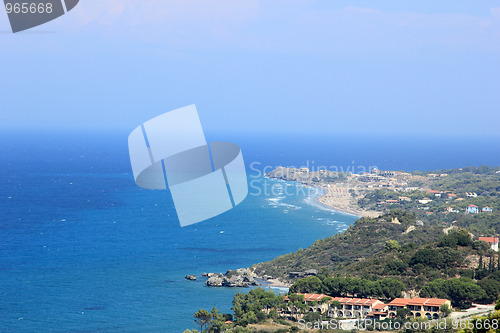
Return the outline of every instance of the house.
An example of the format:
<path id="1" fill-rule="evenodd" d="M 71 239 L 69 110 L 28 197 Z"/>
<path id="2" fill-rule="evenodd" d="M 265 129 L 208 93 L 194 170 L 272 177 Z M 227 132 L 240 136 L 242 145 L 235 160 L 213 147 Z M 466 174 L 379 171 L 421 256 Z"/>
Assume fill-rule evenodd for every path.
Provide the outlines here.
<path id="1" fill-rule="evenodd" d="M 472 214 L 476 214 L 480 212 L 479 211 L 478 206 L 474 205 L 469 205 L 466 209 L 466 213 Z"/>
<path id="2" fill-rule="evenodd" d="M 448 299 L 428 298 L 415 298 L 411 299 L 397 298 L 388 303 L 388 316 L 393 319 L 397 314 L 397 310 L 402 309 L 407 309 L 411 311 L 411 317 L 426 317 L 430 319 L 438 319 L 440 316 L 440 307 L 445 304 L 451 309 L 451 303 Z"/>
<path id="3" fill-rule="evenodd" d="M 407 197 L 399 197 L 399 200 L 402 201 L 406 201 L 410 202 L 411 200 L 411 198 Z"/>
<path id="4" fill-rule="evenodd" d="M 486 206 L 482 208 L 482 212 L 491 212 L 493 211 L 492 208 L 491 208 L 487 206 Z"/>
<path id="5" fill-rule="evenodd" d="M 434 196 L 437 197 L 441 197 L 442 191 L 432 190 L 428 190 L 427 193 L 432 194 L 436 195 Z"/>
<path id="6" fill-rule="evenodd" d="M 470 198 L 475 198 L 477 197 L 477 193 L 473 192 L 466 192 L 466 196 Z"/>
<path id="7" fill-rule="evenodd" d="M 453 213 L 457 213 L 460 211 L 451 207 L 447 207 L 446 212 Z"/>
<path id="8" fill-rule="evenodd" d="M 392 204 L 400 202 L 398 200 L 394 200 L 388 199 L 390 200 L 386 200 L 387 205 L 388 204 Z"/>
<path id="9" fill-rule="evenodd" d="M 318 274 L 318 270 L 314 269 L 308 269 L 310 270 L 306 270 L 304 273 L 304 276 L 316 276 Z"/>
<path id="10" fill-rule="evenodd" d="M 499 238 L 497 237 L 479 237 L 479 240 L 484 241 L 490 244 L 492 250 L 497 251 L 498 253 L 499 248 L 498 246 Z"/>
<path id="11" fill-rule="evenodd" d="M 304 273 L 302 272 L 289 272 L 289 277 L 292 278 L 299 278 L 304 276 Z"/>
<path id="12" fill-rule="evenodd" d="M 300 167 L 300 172 L 307 173 L 309 173 L 309 169 L 305 167 L 301 168 Z"/>
<path id="13" fill-rule="evenodd" d="M 457 195 L 453 193 L 448 193 L 447 196 L 448 194 L 448 198 L 456 198 Z"/>
<path id="14" fill-rule="evenodd" d="M 422 204 L 426 204 L 432 201 L 431 199 L 421 199 L 423 200 L 418 200 L 418 202 Z"/>

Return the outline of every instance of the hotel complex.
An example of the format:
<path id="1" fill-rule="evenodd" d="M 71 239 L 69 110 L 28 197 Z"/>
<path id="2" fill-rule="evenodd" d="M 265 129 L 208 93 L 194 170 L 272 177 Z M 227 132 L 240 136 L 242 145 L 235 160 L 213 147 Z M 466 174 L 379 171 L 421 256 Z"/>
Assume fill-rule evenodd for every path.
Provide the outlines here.
<path id="1" fill-rule="evenodd" d="M 451 309 L 451 303 L 448 299 L 428 298 L 415 298 L 411 299 L 397 298 L 386 304 L 377 299 L 352 298 L 344 297 L 333 297 L 323 294 L 297 294 L 304 296 L 304 300 L 307 312 L 318 312 L 329 317 L 336 318 L 358 318 L 362 319 L 366 318 L 377 319 L 393 318 L 397 316 L 397 311 L 401 309 L 405 309 L 409 310 L 409 316 L 414 317 L 426 317 L 430 319 L 438 319 L 441 315 L 441 306 L 446 305 Z M 286 295 L 285 300 L 289 305 L 280 313 L 289 316 L 294 316 L 299 319 L 305 314 L 298 314 L 298 309 L 289 304 L 289 299 Z"/>

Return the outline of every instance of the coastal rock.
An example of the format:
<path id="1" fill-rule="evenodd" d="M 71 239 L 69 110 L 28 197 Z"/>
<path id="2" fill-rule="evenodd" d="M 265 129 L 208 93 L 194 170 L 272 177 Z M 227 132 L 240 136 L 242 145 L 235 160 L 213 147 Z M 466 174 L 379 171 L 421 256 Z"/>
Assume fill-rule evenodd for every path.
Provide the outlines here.
<path id="1" fill-rule="evenodd" d="M 187 275 L 186 274 L 185 279 L 190 280 L 195 280 L 197 279 L 195 275 Z"/>
<path id="2" fill-rule="evenodd" d="M 223 284 L 223 278 L 222 278 L 218 276 L 212 276 L 207 280 L 205 284 L 210 287 L 221 287 Z"/>
<path id="3" fill-rule="evenodd" d="M 224 275 L 220 274 L 208 273 L 207 275 L 209 278 L 206 283 L 207 286 L 220 287 L 218 286 L 231 287 L 249 287 L 250 285 L 257 286 L 259 285 L 255 279 L 252 272 L 245 268 L 241 268 L 236 270 L 228 270 Z"/>
<path id="4" fill-rule="evenodd" d="M 203 277 L 207 277 L 208 275 L 208 273 L 204 272 L 200 275 Z"/>

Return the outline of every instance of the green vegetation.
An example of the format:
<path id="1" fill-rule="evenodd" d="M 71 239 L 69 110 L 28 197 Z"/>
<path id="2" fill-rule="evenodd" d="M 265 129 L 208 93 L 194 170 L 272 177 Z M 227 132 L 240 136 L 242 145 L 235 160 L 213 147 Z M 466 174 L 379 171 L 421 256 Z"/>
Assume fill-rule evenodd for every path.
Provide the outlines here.
<path id="1" fill-rule="evenodd" d="M 350 272 L 348 266 L 366 259 L 377 253 L 384 252 L 387 246 L 386 242 L 390 240 L 395 241 L 404 249 L 423 244 L 429 241 L 437 241 L 442 234 L 442 227 L 424 227 L 415 225 L 417 219 L 415 214 L 399 210 L 395 210 L 377 218 L 361 218 L 348 228 L 345 232 L 317 241 L 308 248 L 278 257 L 271 261 L 254 265 L 255 272 L 262 275 L 267 274 L 281 279 L 290 281 L 289 272 L 323 268 L 331 272 L 336 272 L 341 274 Z M 416 229 L 411 232 L 405 232 L 411 225 Z"/>
<path id="2" fill-rule="evenodd" d="M 216 333 L 225 332 L 228 327 L 225 322 L 232 319 L 232 315 L 219 313 L 216 307 L 213 307 L 210 312 L 206 310 L 202 309 L 198 310 L 194 315 L 194 319 L 196 324 L 200 326 L 200 332 L 205 332 Z M 198 331 L 187 330 L 183 333 L 198 333 Z"/>
<path id="3" fill-rule="evenodd" d="M 261 288 L 252 289 L 248 294 L 238 293 L 234 296 L 233 304 L 234 318 L 237 325 L 244 326 L 261 322 L 267 318 L 266 314 L 260 310 L 265 309 L 269 314 L 269 316 L 277 318 L 276 310 L 272 311 L 271 309 L 281 308 L 284 302 L 284 297 L 276 295 L 274 292 L 265 290 Z"/>
<path id="4" fill-rule="evenodd" d="M 490 303 L 498 299 L 500 292 L 500 255 L 490 249 L 490 244 L 476 239 L 479 235 L 494 236 L 500 234 L 500 177 L 499 168 L 483 167 L 443 170 L 432 172 L 413 172 L 414 183 L 408 185 L 434 189 L 437 193 L 418 190 L 403 193 L 384 188 L 369 191 L 358 203 L 361 207 L 386 211 L 379 218 L 360 218 L 343 233 L 319 240 L 307 248 L 278 257 L 271 261 L 252 266 L 256 274 L 270 276 L 293 283 L 288 296 L 291 305 L 291 320 L 303 314 L 308 321 L 329 320 L 316 312 L 308 313 L 301 293 L 323 293 L 333 297 L 371 297 L 388 301 L 398 297 L 418 294 L 422 297 L 434 297 L 450 299 L 454 308 L 469 308 L 472 302 Z M 253 332 L 251 326 L 264 323 L 278 327 L 274 332 L 293 332 L 298 330 L 292 323 L 279 317 L 278 312 L 284 305 L 284 297 L 258 288 L 246 294 L 238 293 L 233 300 L 234 323 L 226 327 L 227 332 Z M 214 319 L 219 317 L 200 310 L 196 319 L 201 329 L 207 332 L 218 332 Z M 465 208 L 472 204 L 479 207 L 490 206 L 494 211 L 475 214 L 465 214 Z M 318 275 L 297 279 L 297 272 L 304 272 L 310 269 L 318 269 Z M 479 324 L 494 318 L 500 318 L 499 310 L 492 315 L 475 319 Z M 400 310 L 392 321 L 408 321 L 406 311 Z M 429 329 L 419 330 L 408 329 L 404 332 L 438 332 L 435 326 Z M 440 309 L 445 317 L 452 311 L 447 306 Z M 456 332 L 448 323 L 448 332 Z M 426 321 L 425 317 L 410 321 Z M 466 194 L 477 193 L 477 198 Z M 500 310 L 500 299 L 495 309 Z M 423 203 L 417 202 L 424 199 L 431 199 Z"/>
<path id="5" fill-rule="evenodd" d="M 404 291 L 420 291 L 421 297 L 434 297 L 451 299 L 455 307 L 468 308 L 472 302 L 489 303 L 497 299 L 500 292 L 500 272 L 496 263 L 498 256 L 490 251 L 487 243 L 480 241 L 473 241 L 468 232 L 464 229 L 451 231 L 437 240 L 426 242 L 418 246 L 414 244 L 406 244 L 402 246 L 394 240 L 387 240 L 384 249 L 370 257 L 360 261 L 355 261 L 347 265 L 339 267 L 334 272 L 334 276 L 323 278 L 312 276 L 297 280 L 289 291 L 294 292 L 324 293 L 331 296 L 352 297 L 369 297 L 389 300 L 401 296 Z M 471 259 L 479 257 L 479 263 L 476 267 L 472 267 Z M 487 264 L 482 258 L 489 258 Z M 394 217 L 394 213 L 389 216 Z"/>
<path id="6" fill-rule="evenodd" d="M 396 279 L 390 278 L 381 279 L 376 281 L 372 281 L 364 279 L 343 277 L 327 277 L 322 281 L 316 277 L 309 277 L 299 280 L 290 287 L 290 292 L 295 293 L 324 293 L 330 296 L 337 297 L 374 297 L 389 300 L 400 296 L 405 287 L 403 283 Z"/>

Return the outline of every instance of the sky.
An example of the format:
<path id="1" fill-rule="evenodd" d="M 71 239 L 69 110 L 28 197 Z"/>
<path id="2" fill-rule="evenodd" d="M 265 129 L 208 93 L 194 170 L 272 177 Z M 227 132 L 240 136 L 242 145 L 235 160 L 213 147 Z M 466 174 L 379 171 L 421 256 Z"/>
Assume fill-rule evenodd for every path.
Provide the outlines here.
<path id="1" fill-rule="evenodd" d="M 416 0 L 406 1 L 223 0 L 217 1 L 193 0 L 172 1 L 160 0 L 81 0 L 79 5 L 65 15 L 49 23 L 24 32 L 12 34 L 5 11 L 0 9 L 0 129 L 49 130 L 131 130 L 145 121 L 170 110 L 195 103 L 206 131 L 313 133 L 317 132 L 386 134 L 499 136 L 500 114 L 500 0 L 468 1 L 451 0 L 433 1 Z"/>

